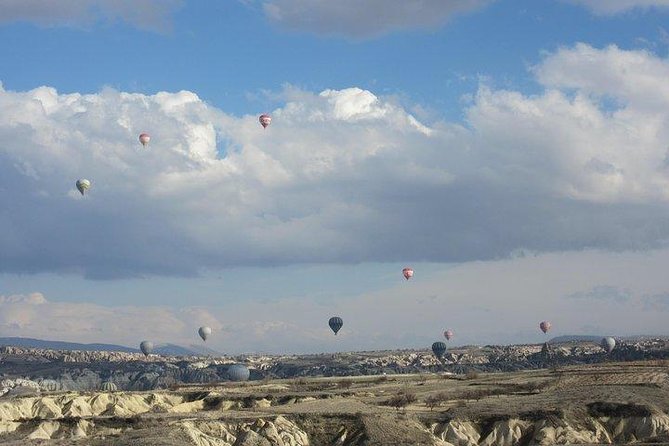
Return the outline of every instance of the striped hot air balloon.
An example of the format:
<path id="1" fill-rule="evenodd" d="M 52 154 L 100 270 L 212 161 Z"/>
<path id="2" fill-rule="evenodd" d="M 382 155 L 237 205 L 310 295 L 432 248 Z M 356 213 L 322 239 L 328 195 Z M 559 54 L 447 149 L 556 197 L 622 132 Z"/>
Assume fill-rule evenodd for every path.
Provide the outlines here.
<path id="1" fill-rule="evenodd" d="M 329 325 L 336 336 L 338 332 L 341 329 L 343 325 L 343 321 L 341 317 L 338 317 L 334 316 L 336 317 L 331 317 L 328 322 Z"/>
<path id="2" fill-rule="evenodd" d="M 267 128 L 271 123 L 272 119 L 271 116 L 270 116 L 266 114 L 263 114 L 259 116 L 259 121 L 263 128 Z"/>

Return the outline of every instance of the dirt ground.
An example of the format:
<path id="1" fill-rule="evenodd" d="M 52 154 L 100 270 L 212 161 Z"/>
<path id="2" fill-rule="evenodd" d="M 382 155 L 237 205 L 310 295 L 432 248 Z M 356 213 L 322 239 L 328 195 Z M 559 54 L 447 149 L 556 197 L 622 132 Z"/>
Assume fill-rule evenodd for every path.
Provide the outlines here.
<path id="1" fill-rule="evenodd" d="M 335 444 L 345 431 L 346 442 L 337 443 L 344 445 L 432 445 L 437 443 L 426 427 L 452 420 L 474 420 L 485 430 L 497 421 L 515 418 L 526 420 L 549 419 L 577 419 L 583 416 L 641 416 L 652 413 L 669 414 L 669 364 L 663 360 L 631 363 L 612 363 L 521 372 L 459 375 L 433 374 L 278 380 L 201 386 L 190 385 L 163 392 L 175 394 L 183 400 L 181 407 L 195 407 L 184 412 L 150 411 L 126 417 L 100 416 L 82 417 L 98 426 L 106 425 L 119 428 L 103 436 L 92 431 L 87 438 L 74 439 L 66 433 L 66 425 L 77 423 L 80 419 L 57 419 L 61 426 L 51 439 L 28 441 L 27 436 L 44 418 L 24 419 L 20 428 L 13 432 L 0 436 L 0 442 L 9 445 L 47 444 L 52 445 L 78 444 L 97 445 L 169 445 L 198 444 L 174 426 L 185 420 L 192 424 L 211 422 L 251 423 L 258 419 L 272 420 L 282 415 L 308 434 L 311 445 Z M 393 407 L 388 402 L 399 395 L 408 395 L 407 400 Z M 121 395 L 132 392 L 117 392 Z"/>

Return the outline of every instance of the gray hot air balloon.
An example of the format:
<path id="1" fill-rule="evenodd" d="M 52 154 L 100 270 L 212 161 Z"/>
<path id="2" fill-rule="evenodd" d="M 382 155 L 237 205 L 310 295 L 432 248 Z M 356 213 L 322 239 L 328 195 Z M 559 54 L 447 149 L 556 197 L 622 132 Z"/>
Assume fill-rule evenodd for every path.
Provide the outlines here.
<path id="1" fill-rule="evenodd" d="M 447 349 L 447 348 L 446 344 L 440 341 L 432 343 L 432 349 L 433 353 L 437 358 L 437 359 L 441 360 Z"/>
<path id="2" fill-rule="evenodd" d="M 152 352 L 154 347 L 153 343 L 145 340 L 140 343 L 140 349 L 144 355 L 148 357 Z"/>
<path id="3" fill-rule="evenodd" d="M 614 349 L 616 345 L 616 342 L 614 338 L 610 337 L 606 337 L 601 340 L 600 346 L 608 353 L 611 353 Z"/>
<path id="4" fill-rule="evenodd" d="M 211 335 L 212 331 L 213 330 L 209 327 L 207 326 L 203 326 L 198 329 L 198 333 L 201 338 L 202 338 L 205 342 L 210 335 Z"/>
<path id="5" fill-rule="evenodd" d="M 78 179 L 76 183 L 76 187 L 82 195 L 83 196 L 87 190 L 91 188 L 91 183 L 89 180 L 85 179 Z"/>
<path id="6" fill-rule="evenodd" d="M 343 325 L 343 321 L 342 318 L 338 317 L 330 317 L 328 324 L 336 336 L 338 332 L 342 327 Z"/>
<path id="7" fill-rule="evenodd" d="M 245 366 L 241 364 L 234 364 L 228 368 L 227 372 L 228 378 L 232 381 L 246 381 L 250 378 L 250 373 L 249 369 Z"/>
<path id="8" fill-rule="evenodd" d="M 100 389 L 101 391 L 108 392 L 114 392 L 118 390 L 118 386 L 114 383 L 110 381 L 106 381 L 101 384 Z"/>

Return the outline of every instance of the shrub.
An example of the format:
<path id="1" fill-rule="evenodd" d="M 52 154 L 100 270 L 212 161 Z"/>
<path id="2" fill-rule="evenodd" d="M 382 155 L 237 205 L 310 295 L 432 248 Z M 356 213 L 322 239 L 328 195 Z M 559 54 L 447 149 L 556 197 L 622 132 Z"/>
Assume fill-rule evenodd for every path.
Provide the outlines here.
<path id="1" fill-rule="evenodd" d="M 353 383 L 351 380 L 342 380 L 337 383 L 337 387 L 340 389 L 349 389 L 351 386 L 352 388 Z"/>
<path id="2" fill-rule="evenodd" d="M 397 410 L 417 401 L 417 398 L 415 394 L 403 391 L 392 397 L 385 402 L 386 405 L 393 407 Z"/>
<path id="3" fill-rule="evenodd" d="M 435 408 L 433 407 L 441 406 L 441 404 L 445 402 L 449 399 L 447 394 L 442 392 L 443 393 L 433 394 L 435 395 L 430 395 L 424 400 L 427 407 L 429 407 L 431 412 Z"/>
<path id="4" fill-rule="evenodd" d="M 477 371 L 473 370 L 468 370 L 465 375 L 466 379 L 470 380 L 477 379 L 481 376 L 480 375 Z"/>

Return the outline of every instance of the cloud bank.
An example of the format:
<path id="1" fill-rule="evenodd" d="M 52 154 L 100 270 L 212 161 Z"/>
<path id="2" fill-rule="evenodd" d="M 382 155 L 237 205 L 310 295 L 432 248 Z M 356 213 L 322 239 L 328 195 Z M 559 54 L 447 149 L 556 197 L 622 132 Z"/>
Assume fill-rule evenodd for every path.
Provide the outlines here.
<path id="1" fill-rule="evenodd" d="M 264 13 L 270 21 L 286 29 L 321 34 L 360 38 L 367 38 L 389 33 L 394 31 L 421 28 L 435 28 L 445 23 L 455 15 L 471 12 L 480 9 L 493 0 L 426 0 L 414 1 L 392 0 L 368 0 L 363 2 L 355 0 L 340 0 L 335 2 L 324 0 L 270 0 L 263 4 Z"/>
<path id="2" fill-rule="evenodd" d="M 669 9 L 669 0 L 565 0 L 571 3 L 583 5 L 596 14 L 603 15 L 610 15 L 627 12 L 636 9 L 647 10 L 655 8 L 658 9 Z"/>
<path id="3" fill-rule="evenodd" d="M 0 91 L 0 251 L 0 271 L 9 273 L 72 272 L 95 278 L 153 275 L 193 276 L 204 268 L 312 263 L 403 262 L 457 262 L 503 258 L 519 250 L 542 252 L 592 248 L 612 250 L 644 249 L 664 246 L 669 238 L 669 93 L 666 82 L 669 71 L 668 61 L 643 51 L 626 51 L 613 46 L 600 49 L 581 44 L 549 54 L 533 70 L 544 91 L 532 96 L 483 84 L 465 110 L 465 123 L 422 123 L 394 101 L 357 88 L 311 92 L 288 87 L 281 95 L 285 104 L 273 111 L 273 125 L 263 131 L 255 116 L 232 116 L 187 91 L 149 95 L 104 90 L 96 94 L 60 94 L 47 86 L 24 92 Z M 84 198 L 73 187 L 78 178 L 89 178 L 94 186 Z M 153 135 L 149 149 L 142 149 L 136 135 L 145 131 Z"/>
<path id="4" fill-rule="evenodd" d="M 29 22 L 44 26 L 62 26 L 87 27 L 99 22 L 108 22 L 121 21 L 126 22 L 138 28 L 153 31 L 165 31 L 171 27 L 171 14 L 183 4 L 182 0 L 61 0 L 55 1 L 33 0 L 3 0 L 0 10 L 0 23 L 23 22 Z"/>
<path id="5" fill-rule="evenodd" d="M 307 295 L 260 301 L 252 299 L 221 300 L 219 305 L 206 308 L 191 306 L 179 308 L 85 303 L 51 300 L 39 293 L 0 297 L 0 335 L 83 342 L 104 342 L 135 346 L 143 339 L 187 345 L 200 343 L 196 330 L 201 325 L 210 325 L 215 330 L 206 345 L 225 353 L 258 352 L 288 353 L 297 352 L 345 351 L 395 348 L 428 348 L 449 327 L 457 333 L 454 345 L 500 343 L 541 342 L 543 335 L 538 328 L 538 321 L 549 320 L 554 324 L 550 335 L 573 334 L 616 335 L 667 334 L 666 324 L 669 296 L 664 270 L 669 258 L 669 249 L 651 252 L 617 254 L 587 251 L 519 257 L 500 261 L 474 262 L 434 270 L 429 274 L 419 267 L 417 276 L 408 283 L 398 276 L 382 289 L 356 295 L 341 295 L 319 300 Z M 333 314 L 343 317 L 344 327 L 337 337 L 333 336 L 326 322 Z M 198 296 L 192 295 L 188 302 L 197 302 Z"/>

